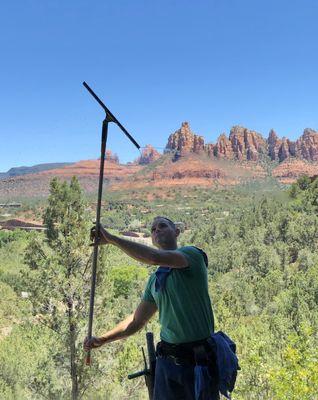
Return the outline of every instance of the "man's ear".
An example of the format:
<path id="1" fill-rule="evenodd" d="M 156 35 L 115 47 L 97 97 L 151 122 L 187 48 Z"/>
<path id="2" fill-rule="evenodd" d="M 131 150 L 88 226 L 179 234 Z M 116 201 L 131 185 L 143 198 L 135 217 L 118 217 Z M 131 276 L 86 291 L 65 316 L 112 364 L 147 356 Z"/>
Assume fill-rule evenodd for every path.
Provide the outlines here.
<path id="1" fill-rule="evenodd" d="M 180 229 L 178 228 L 177 227 L 175 231 L 176 232 L 176 236 L 177 238 L 180 234 Z"/>

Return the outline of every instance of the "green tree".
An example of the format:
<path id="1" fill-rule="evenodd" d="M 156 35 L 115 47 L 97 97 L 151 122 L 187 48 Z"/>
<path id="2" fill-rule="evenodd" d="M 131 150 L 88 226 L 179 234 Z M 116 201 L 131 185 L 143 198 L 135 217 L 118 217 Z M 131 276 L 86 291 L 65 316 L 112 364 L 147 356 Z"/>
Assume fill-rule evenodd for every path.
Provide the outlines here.
<path id="1" fill-rule="evenodd" d="M 281 354 L 281 365 L 271 368 L 269 372 L 270 381 L 275 400 L 296 400 L 300 399 L 307 400 L 313 400 L 317 398 L 318 386 L 318 365 L 317 360 L 318 354 L 317 347 L 313 338 L 314 333 L 313 329 L 303 324 L 300 328 L 300 334 L 292 333 L 290 334 Z"/>
<path id="2" fill-rule="evenodd" d="M 87 236 L 88 231 L 87 216 L 85 212 L 85 206 L 80 186 L 76 178 L 72 179 L 70 183 L 61 182 L 55 178 L 51 182 L 47 208 L 44 213 L 44 222 L 47 228 L 46 233 L 46 244 L 38 237 L 33 238 L 26 249 L 25 262 L 29 267 L 23 276 L 29 292 L 34 314 L 38 316 L 40 321 L 58 334 L 60 339 L 60 344 L 55 347 L 61 352 L 52 355 L 61 371 L 68 370 L 71 378 L 71 391 L 73 399 L 78 399 L 80 392 L 81 386 L 85 385 L 85 369 L 81 368 L 82 361 L 81 342 L 78 338 L 81 330 L 85 322 L 84 318 L 86 314 L 84 307 L 87 303 L 89 286 L 88 265 L 90 254 Z"/>

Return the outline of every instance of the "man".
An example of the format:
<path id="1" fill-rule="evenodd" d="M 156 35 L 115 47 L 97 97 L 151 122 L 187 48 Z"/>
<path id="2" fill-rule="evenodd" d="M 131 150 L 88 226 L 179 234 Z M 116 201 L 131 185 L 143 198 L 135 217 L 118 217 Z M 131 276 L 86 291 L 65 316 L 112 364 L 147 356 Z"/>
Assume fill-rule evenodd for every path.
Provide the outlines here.
<path id="1" fill-rule="evenodd" d="M 157 249 L 124 239 L 111 234 L 101 227 L 101 233 L 100 244 L 111 244 L 118 247 L 131 257 L 148 265 L 156 265 L 161 266 L 149 278 L 142 300 L 135 312 L 111 330 L 99 337 L 92 337 L 90 341 L 85 339 L 84 346 L 85 350 L 97 348 L 107 343 L 130 336 L 141 329 L 158 310 L 161 329 L 161 341 L 158 345 L 157 350 L 158 356 L 156 368 L 154 395 L 154 400 L 195 400 L 195 384 L 194 367 L 197 360 L 194 349 L 206 349 L 206 341 L 214 330 L 214 319 L 208 292 L 207 271 L 207 259 L 205 253 L 195 247 L 190 246 L 178 248 L 177 241 L 180 231 L 170 219 L 163 217 L 156 217 L 152 223 L 151 232 L 152 242 Z M 206 361 L 206 353 L 203 352 L 203 361 Z M 214 399 L 219 397 L 214 392 Z"/>

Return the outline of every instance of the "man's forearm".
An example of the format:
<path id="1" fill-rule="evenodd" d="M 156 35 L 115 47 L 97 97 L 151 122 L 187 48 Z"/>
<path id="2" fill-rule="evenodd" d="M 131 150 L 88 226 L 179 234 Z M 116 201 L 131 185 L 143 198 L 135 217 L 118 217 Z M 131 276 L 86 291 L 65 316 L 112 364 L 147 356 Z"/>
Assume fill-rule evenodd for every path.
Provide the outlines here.
<path id="1" fill-rule="evenodd" d="M 100 336 L 100 338 L 103 342 L 104 344 L 112 342 L 121 339 L 123 339 L 135 333 L 140 329 L 143 327 L 141 326 L 137 326 L 134 322 L 134 314 L 129 315 L 124 321 L 120 322 L 116 327 Z"/>
<path id="2" fill-rule="evenodd" d="M 152 265 L 156 265 L 158 258 L 159 254 L 159 250 L 153 248 L 139 243 L 133 242 L 113 235 L 111 242 L 114 246 L 115 245 L 131 257 L 143 263 Z"/>

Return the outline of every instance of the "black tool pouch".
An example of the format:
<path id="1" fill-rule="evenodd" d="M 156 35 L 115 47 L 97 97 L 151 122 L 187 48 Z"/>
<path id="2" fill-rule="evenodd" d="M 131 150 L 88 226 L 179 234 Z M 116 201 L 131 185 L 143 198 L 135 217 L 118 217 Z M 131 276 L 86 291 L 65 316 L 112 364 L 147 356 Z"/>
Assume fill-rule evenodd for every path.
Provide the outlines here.
<path id="1" fill-rule="evenodd" d="M 204 345 L 200 345 L 193 348 L 193 349 L 195 364 L 198 365 L 203 366 L 207 366 L 209 363 L 209 356 L 207 352 L 206 348 Z"/>

